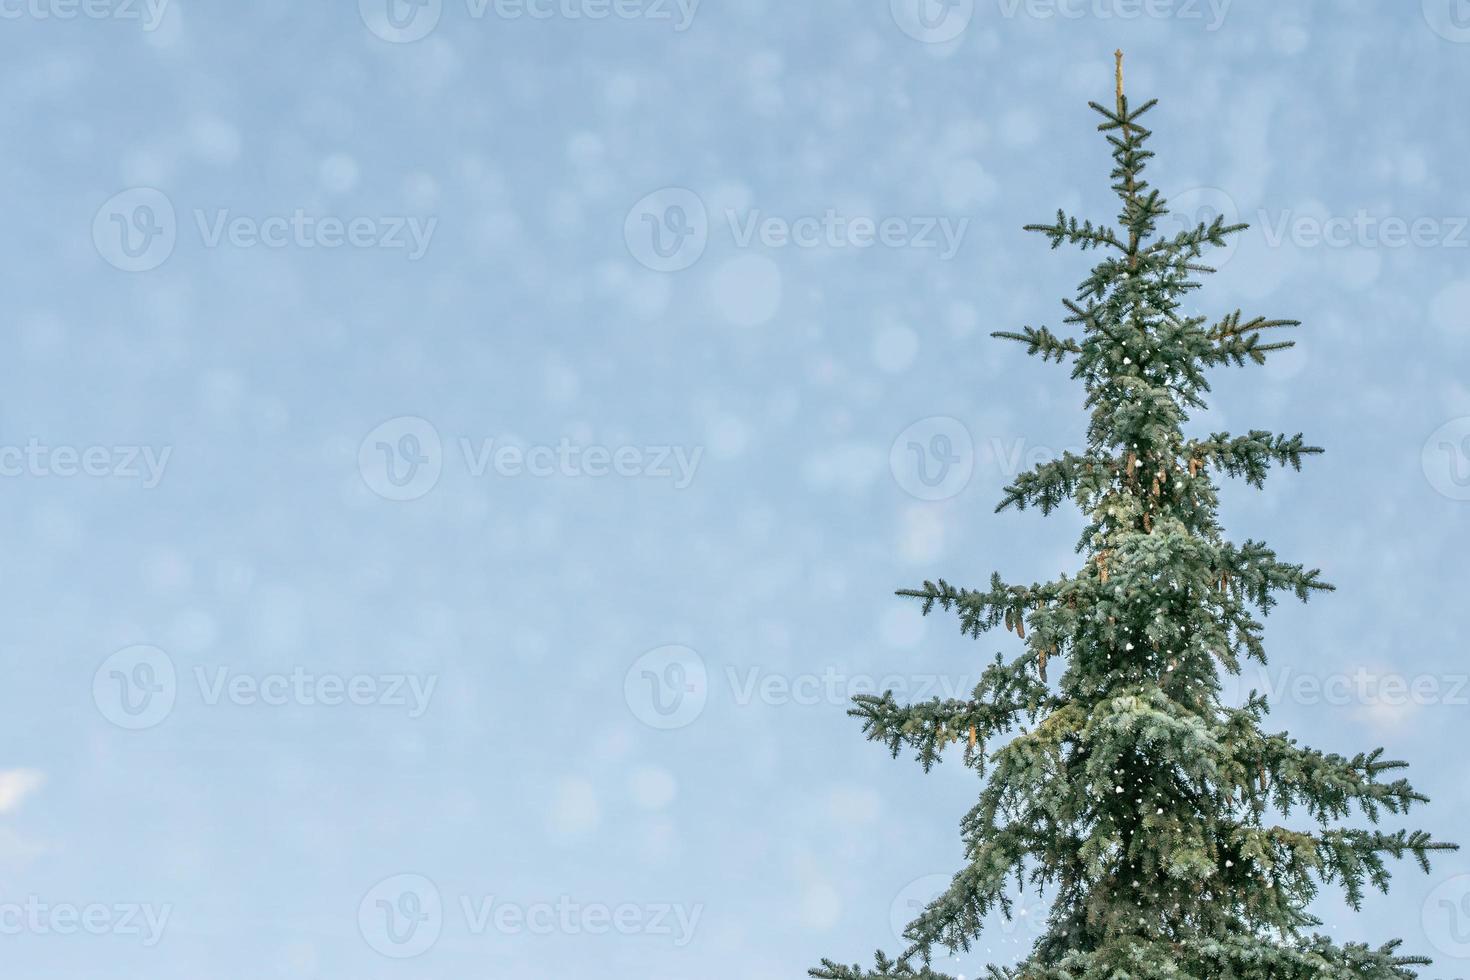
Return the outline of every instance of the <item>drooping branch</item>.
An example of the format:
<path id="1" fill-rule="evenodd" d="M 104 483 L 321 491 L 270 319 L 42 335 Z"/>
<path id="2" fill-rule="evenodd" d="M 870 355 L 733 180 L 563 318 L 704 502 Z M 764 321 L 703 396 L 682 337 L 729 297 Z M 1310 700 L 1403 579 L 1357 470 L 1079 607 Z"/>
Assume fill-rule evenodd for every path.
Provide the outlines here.
<path id="1" fill-rule="evenodd" d="M 1012 484 L 1006 487 L 1002 500 L 995 508 L 998 513 L 1013 505 L 1020 511 L 1031 505 L 1039 506 L 1043 514 L 1048 514 L 1056 507 L 1071 498 L 1079 488 L 1095 493 L 1100 492 L 1114 480 L 1115 470 L 1087 456 L 1066 452 L 1060 458 L 1040 465 L 1028 472 L 1019 475 Z"/>

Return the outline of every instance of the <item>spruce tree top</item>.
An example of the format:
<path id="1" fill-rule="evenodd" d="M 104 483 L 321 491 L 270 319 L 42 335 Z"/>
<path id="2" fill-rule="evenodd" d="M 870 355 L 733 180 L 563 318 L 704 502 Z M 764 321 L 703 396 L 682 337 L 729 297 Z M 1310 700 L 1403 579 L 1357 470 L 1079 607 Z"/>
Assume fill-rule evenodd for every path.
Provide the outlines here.
<path id="1" fill-rule="evenodd" d="M 961 824 L 967 864 L 906 930 L 909 948 L 867 970 L 826 961 L 810 975 L 831 980 L 944 977 L 931 969 L 932 949 L 969 950 L 988 914 L 1013 912 L 1008 887 L 1043 890 L 1052 902 L 1046 930 L 1021 965 L 989 967 L 992 978 L 1067 980 L 1410 978 L 1426 958 L 1396 955 L 1398 943 L 1336 945 L 1306 908 L 1324 882 L 1340 886 L 1355 909 L 1368 885 L 1387 890 L 1386 858 L 1412 855 L 1427 872 L 1429 851 L 1454 849 L 1422 831 L 1347 829 L 1338 821 L 1402 813 L 1424 799 L 1377 750 L 1345 757 L 1302 746 L 1286 734 L 1262 731 L 1268 702 L 1254 691 L 1241 708 L 1222 704 L 1219 669 L 1238 674 L 1242 657 L 1265 662 L 1260 621 L 1282 591 L 1301 598 L 1332 586 L 1258 542 L 1228 543 L 1217 521 L 1216 472 L 1261 485 L 1273 463 L 1299 467 L 1303 456 L 1320 452 L 1297 435 L 1185 435 L 1189 411 L 1204 408 L 1208 368 L 1261 362 L 1290 341 L 1263 342 L 1262 333 L 1298 323 L 1231 313 L 1216 322 L 1180 313 L 1183 298 L 1210 269 L 1202 256 L 1246 227 L 1217 220 L 1167 237 L 1156 233 L 1166 202 L 1143 178 L 1150 132 L 1139 121 L 1157 100 L 1132 108 L 1123 92 L 1121 51 L 1114 108 L 1092 103 L 1113 151 L 1112 186 L 1122 204 L 1116 228 L 1058 214 L 1054 223 L 1028 226 L 1051 240 L 1105 253 L 1066 306 L 1073 337 L 1039 327 L 994 335 L 1023 343 L 1030 354 L 1070 363 L 1091 411 L 1086 450 L 1038 466 L 1007 487 L 999 508 L 1037 506 L 1044 514 L 1071 498 L 1089 519 L 1077 549 L 1086 559 L 1078 574 L 1041 584 L 1010 585 L 994 574 L 987 589 L 963 589 L 941 580 L 898 593 L 957 614 L 962 631 L 977 636 L 1001 624 L 1025 645 L 1013 660 L 998 655 L 969 698 L 900 705 L 888 694 L 854 698 L 866 734 L 897 754 L 907 745 L 927 771 L 952 742 L 987 784 Z"/>

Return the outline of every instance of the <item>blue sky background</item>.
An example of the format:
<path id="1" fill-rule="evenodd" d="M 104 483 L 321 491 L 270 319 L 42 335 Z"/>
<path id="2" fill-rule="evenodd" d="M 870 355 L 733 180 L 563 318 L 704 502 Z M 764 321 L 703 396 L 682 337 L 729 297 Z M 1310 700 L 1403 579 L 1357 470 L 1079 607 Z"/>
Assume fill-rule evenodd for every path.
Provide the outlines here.
<path id="1" fill-rule="evenodd" d="M 958 820 L 978 792 L 971 771 L 949 763 L 928 776 L 862 739 L 845 703 L 876 684 L 915 698 L 966 690 L 1008 637 L 971 641 L 891 595 L 926 578 L 1035 580 L 1075 569 L 1076 515 L 991 514 L 1000 489 L 1021 467 L 1082 440 L 1081 394 L 1064 372 L 987 337 L 989 330 L 1051 323 L 1090 261 L 1019 230 L 1057 209 L 1110 218 L 1106 148 L 1085 102 L 1110 96 L 1113 48 L 1127 49 L 1129 92 L 1157 98 L 1154 180 L 1192 218 L 1218 212 L 1253 223 L 1199 299 L 1200 308 L 1301 318 L 1300 347 L 1266 367 L 1220 372 L 1212 409 L 1191 431 L 1301 430 L 1328 455 L 1223 499 L 1227 528 L 1322 569 L 1340 590 L 1268 619 L 1273 721 L 1308 743 L 1347 754 L 1383 744 L 1433 800 L 1408 822 L 1470 843 L 1464 544 L 1470 507 L 1470 194 L 1462 95 L 1470 86 L 1470 3 L 1034 0 L 808 2 L 612 0 L 393 2 L 320 4 L 10 0 L 0 6 L 0 160 L 6 355 L 0 359 L 0 581 L 6 601 L 0 766 L 0 942 L 6 976 L 61 978 L 799 977 L 822 956 L 864 961 L 961 863 Z M 1458 853 L 1350 914 L 1329 891 L 1320 906 L 1332 934 L 1436 956 L 1426 978 L 1470 973 L 1470 853 Z M 1036 931 L 999 923 L 954 971 L 1017 959 Z"/>

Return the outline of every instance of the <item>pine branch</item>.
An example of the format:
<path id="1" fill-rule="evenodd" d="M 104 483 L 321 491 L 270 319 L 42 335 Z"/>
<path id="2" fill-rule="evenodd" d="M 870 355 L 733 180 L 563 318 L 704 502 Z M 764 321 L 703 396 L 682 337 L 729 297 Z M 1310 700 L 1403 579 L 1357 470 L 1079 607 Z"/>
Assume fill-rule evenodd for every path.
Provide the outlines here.
<path id="1" fill-rule="evenodd" d="M 1306 445 L 1300 432 L 1294 436 L 1277 435 L 1261 430 L 1252 430 L 1248 435 L 1232 437 L 1226 433 L 1216 433 L 1204 440 L 1195 440 L 1186 444 L 1185 451 L 1189 458 L 1217 466 L 1231 477 L 1243 477 L 1251 485 L 1261 489 L 1271 464 L 1288 465 L 1299 472 L 1303 456 L 1322 454 L 1322 448 Z"/>
<path id="2" fill-rule="evenodd" d="M 1203 333 L 1198 355 L 1205 366 L 1224 364 L 1243 365 L 1247 360 L 1264 365 L 1267 354 L 1295 346 L 1291 340 L 1264 344 L 1259 333 L 1264 330 L 1297 327 L 1300 321 L 1258 317 L 1241 324 L 1242 311 L 1236 310 Z"/>
<path id="3" fill-rule="evenodd" d="M 1059 338 L 1046 327 L 1034 328 L 1025 325 L 1020 332 L 997 331 L 991 333 L 992 337 L 1017 341 L 1027 345 L 1027 354 L 1032 355 L 1040 354 L 1044 362 L 1053 358 L 1059 363 L 1063 361 L 1066 355 L 1079 353 L 1081 348 L 1077 341 L 1067 338 Z"/>
<path id="4" fill-rule="evenodd" d="M 1125 112 L 1121 113 L 1095 102 L 1089 102 L 1089 107 L 1105 117 L 1106 121 L 1097 126 L 1098 131 L 1105 132 L 1126 127 L 1144 137 L 1152 134 L 1136 123 L 1138 119 L 1158 104 L 1158 99 L 1149 99 L 1136 109 L 1127 112 L 1125 100 Z"/>
<path id="5" fill-rule="evenodd" d="M 1006 487 L 1004 496 L 995 509 L 997 513 L 1013 505 L 1020 511 L 1031 505 L 1039 506 L 1043 514 L 1048 514 L 1080 489 L 1096 494 L 1113 481 L 1114 471 L 1101 462 L 1089 457 L 1067 452 L 1058 459 L 1039 465 L 1026 473 L 1020 474 L 1012 484 Z"/>
<path id="6" fill-rule="evenodd" d="M 949 888 L 932 902 L 905 930 L 905 937 L 913 943 L 904 955 L 905 960 L 916 956 L 927 961 L 934 946 L 942 945 L 953 951 L 969 951 L 974 938 L 982 932 L 984 919 L 994 910 L 1009 918 L 1014 914 L 1013 900 L 1004 892 L 1005 883 L 1012 870 L 1026 857 L 1026 849 L 1012 832 L 1002 831 L 986 841 L 969 855 L 969 863 L 956 874 Z"/>
<path id="7" fill-rule="evenodd" d="M 1365 884 L 1370 884 L 1382 893 L 1388 893 L 1390 876 L 1382 857 L 1387 855 L 1400 860 L 1407 854 L 1412 855 L 1426 875 L 1430 870 L 1429 853 L 1433 851 L 1453 851 L 1458 849 L 1457 845 L 1433 841 L 1431 835 L 1423 831 L 1410 832 L 1402 830 L 1392 834 L 1349 829 L 1324 831 L 1317 841 L 1317 857 L 1324 880 L 1342 882 L 1349 905 L 1356 910 L 1361 908 Z"/>
<path id="8" fill-rule="evenodd" d="M 1068 218 L 1063 211 L 1059 210 L 1055 224 L 1031 224 L 1024 226 L 1024 230 L 1045 233 L 1048 237 L 1054 250 L 1065 242 L 1078 245 L 1082 250 L 1106 246 L 1116 248 L 1121 251 L 1126 251 L 1125 247 L 1116 237 L 1112 230 L 1101 226 L 1096 226 L 1089 220 L 1080 223 L 1074 218 Z"/>
<path id="9" fill-rule="evenodd" d="M 915 758 L 926 772 L 942 760 L 943 751 L 952 742 L 966 745 L 965 761 L 983 774 L 985 761 L 984 746 L 996 736 L 1011 729 L 1021 714 L 1034 718 L 1053 702 L 1046 684 L 1033 673 L 1033 658 L 1029 653 L 1008 663 L 998 657 L 982 674 L 969 699 L 939 699 L 899 706 L 889 690 L 879 695 L 856 695 L 848 714 L 863 720 L 863 732 L 869 740 L 883 742 L 895 759 L 905 744 L 916 750 Z"/>
<path id="10" fill-rule="evenodd" d="M 1188 258 L 1201 256 L 1205 245 L 1223 247 L 1229 244 L 1227 236 L 1240 233 L 1248 228 L 1247 224 L 1225 225 L 1223 216 L 1217 215 L 1213 221 L 1207 224 L 1202 222 L 1194 228 L 1181 231 L 1171 238 L 1154 242 L 1145 249 L 1144 254 L 1149 255 L 1163 253 L 1172 256 L 1182 255 Z"/>
<path id="11" fill-rule="evenodd" d="M 863 731 L 870 740 L 882 742 L 889 748 L 892 757 L 897 758 L 902 745 L 906 744 L 917 750 L 916 758 L 927 772 L 942 759 L 942 752 L 948 744 L 965 741 L 973 730 L 976 749 L 996 734 L 1008 728 L 1013 718 L 1029 706 L 1022 704 L 997 705 L 953 699 L 942 701 L 936 697 L 928 702 L 900 706 L 893 700 L 891 690 L 881 696 L 857 695 L 853 698 L 856 706 L 847 713 L 863 719 Z M 976 755 L 977 768 L 984 755 Z"/>
<path id="12" fill-rule="evenodd" d="M 1266 612 L 1274 605 L 1273 592 L 1290 591 L 1301 601 L 1306 602 L 1313 591 L 1334 591 L 1335 587 L 1319 579 L 1320 569 L 1306 570 L 1303 565 L 1281 562 L 1276 559 L 1275 552 L 1262 543 L 1249 540 L 1239 547 L 1229 544 L 1221 546 L 1216 567 L 1221 574 L 1225 588 L 1243 596 Z"/>
<path id="13" fill-rule="evenodd" d="M 990 590 L 984 592 L 954 587 L 941 578 L 936 582 L 924 581 L 922 589 L 898 589 L 896 595 L 923 599 L 922 614 L 927 616 L 937 604 L 946 611 L 955 610 L 960 614 L 961 632 L 977 638 L 982 633 L 1004 622 L 1009 628 L 1029 610 L 1060 600 L 1077 601 L 1079 597 L 1085 598 L 1085 588 L 1080 581 L 1063 579 L 1056 582 L 1026 587 L 1006 585 L 993 573 Z"/>
<path id="14" fill-rule="evenodd" d="M 809 976 L 821 980 L 955 980 L 952 976 L 931 971 L 926 964 L 916 969 L 904 960 L 895 961 L 888 958 L 881 950 L 875 954 L 875 970 L 867 971 L 858 965 L 847 967 L 824 958 L 821 967 L 809 970 Z"/>

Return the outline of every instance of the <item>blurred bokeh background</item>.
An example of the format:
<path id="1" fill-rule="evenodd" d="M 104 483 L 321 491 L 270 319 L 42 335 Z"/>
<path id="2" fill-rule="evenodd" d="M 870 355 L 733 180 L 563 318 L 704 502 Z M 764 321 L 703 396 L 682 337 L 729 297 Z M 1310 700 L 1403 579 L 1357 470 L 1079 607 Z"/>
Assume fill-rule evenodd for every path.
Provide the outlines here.
<path id="1" fill-rule="evenodd" d="M 1083 439 L 1081 394 L 1065 373 L 987 335 L 1024 324 L 1053 324 L 1091 259 L 1019 230 L 1057 210 L 1110 219 L 1107 147 L 1085 102 L 1110 97 L 1114 47 L 1127 50 L 1129 93 L 1157 97 L 1154 179 L 1190 222 L 1219 213 L 1252 223 L 1199 298 L 1200 310 L 1302 318 L 1299 347 L 1263 367 L 1223 371 L 1193 431 L 1300 430 L 1329 454 L 1224 498 L 1227 529 L 1322 570 L 1340 590 L 1267 620 L 1272 666 L 1230 686 L 1269 689 L 1275 726 L 1330 751 L 1386 747 L 1433 802 L 1404 821 L 1468 843 L 1470 695 L 1464 544 L 1470 523 L 1470 129 L 1470 2 L 1221 0 L 361 0 L 317 4 L 186 0 L 0 1 L 3 353 L 0 357 L 0 717 L 0 961 L 7 978 L 768 978 L 800 976 L 822 956 L 865 962 L 961 864 L 958 822 L 979 788 L 953 761 L 928 774 L 861 738 L 847 698 L 878 687 L 915 699 L 966 691 L 1009 636 L 973 641 L 891 593 L 929 578 L 1038 580 L 1075 569 L 1076 514 L 991 513 L 1009 477 Z M 1470 972 L 1470 853 L 1458 853 L 1350 912 L 1329 889 L 1319 907 L 1330 934 L 1436 956 L 1426 978 Z M 947 966 L 967 976 L 1020 956 L 1036 933 L 1043 896 Z"/>

